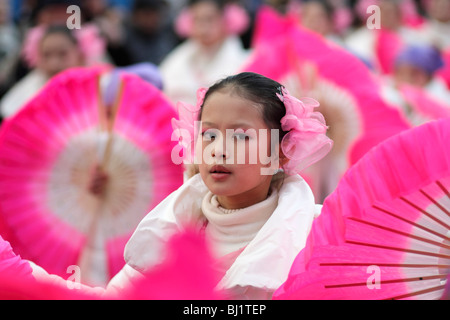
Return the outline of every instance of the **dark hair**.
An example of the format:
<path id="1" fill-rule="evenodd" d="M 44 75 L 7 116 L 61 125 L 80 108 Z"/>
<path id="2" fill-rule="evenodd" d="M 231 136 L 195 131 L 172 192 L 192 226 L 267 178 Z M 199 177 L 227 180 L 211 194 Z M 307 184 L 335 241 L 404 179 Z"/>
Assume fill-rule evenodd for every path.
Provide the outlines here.
<path id="1" fill-rule="evenodd" d="M 165 0 L 136 0 L 133 2 L 132 11 L 144 10 L 159 11 L 160 11 L 168 8 L 169 6 L 168 2 Z"/>
<path id="2" fill-rule="evenodd" d="M 270 129 L 278 129 L 280 133 L 279 136 L 281 140 L 287 132 L 283 131 L 281 127 L 281 119 L 286 115 L 286 109 L 284 104 L 276 94 L 282 94 L 281 89 L 284 87 L 278 82 L 259 74 L 251 72 L 245 72 L 230 76 L 219 81 L 209 88 L 205 95 L 205 98 L 202 107 L 210 95 L 217 91 L 229 90 L 242 98 L 253 101 L 260 107 L 264 121 Z M 199 116 L 201 119 L 201 110 Z"/>
<path id="3" fill-rule="evenodd" d="M 74 34 L 70 29 L 68 29 L 66 25 L 59 24 L 55 24 L 47 27 L 45 31 L 41 41 L 47 37 L 48 36 L 54 34 L 62 34 L 66 36 L 73 44 L 78 45 L 78 40 Z"/>
<path id="4" fill-rule="evenodd" d="M 206 2 L 210 2 L 214 4 L 221 10 L 223 10 L 224 9 L 227 2 L 226 0 L 188 0 L 187 6 L 190 7 L 196 5 L 197 3 Z"/>
<path id="5" fill-rule="evenodd" d="M 316 3 L 322 6 L 322 7 L 326 13 L 327 17 L 331 19 L 333 18 L 334 10 L 332 5 L 326 0 L 303 0 L 302 3 L 305 4 L 312 3 Z"/>

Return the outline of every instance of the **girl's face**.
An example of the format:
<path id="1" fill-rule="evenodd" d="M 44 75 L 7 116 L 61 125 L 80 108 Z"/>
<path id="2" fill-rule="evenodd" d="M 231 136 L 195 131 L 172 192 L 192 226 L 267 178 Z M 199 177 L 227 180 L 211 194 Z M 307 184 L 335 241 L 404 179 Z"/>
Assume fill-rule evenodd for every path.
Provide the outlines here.
<path id="1" fill-rule="evenodd" d="M 201 118 L 201 131 L 196 146 L 197 156 L 203 156 L 199 165 L 199 172 L 206 185 L 212 193 L 218 196 L 219 203 L 224 207 L 229 209 L 244 208 L 266 199 L 269 191 L 272 175 L 262 174 L 263 170 L 268 170 L 273 162 L 268 163 L 267 159 L 271 154 L 271 131 L 263 120 L 260 108 L 249 101 L 227 91 L 213 92 L 204 103 Z"/>
<path id="2" fill-rule="evenodd" d="M 44 37 L 40 45 L 40 60 L 37 66 L 50 77 L 68 68 L 80 66 L 82 65 L 82 54 L 78 47 L 65 35 L 61 33 L 53 33 Z"/>
<path id="3" fill-rule="evenodd" d="M 192 29 L 192 38 L 205 47 L 212 47 L 222 42 L 226 35 L 224 19 L 222 13 L 213 2 L 203 1 L 196 4 L 191 7 L 192 17 L 193 22 Z"/>

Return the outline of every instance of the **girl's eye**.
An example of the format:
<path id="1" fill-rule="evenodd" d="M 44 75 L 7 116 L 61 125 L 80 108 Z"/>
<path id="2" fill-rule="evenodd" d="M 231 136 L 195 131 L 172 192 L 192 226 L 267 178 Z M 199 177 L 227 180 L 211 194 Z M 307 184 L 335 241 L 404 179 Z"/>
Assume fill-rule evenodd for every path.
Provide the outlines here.
<path id="1" fill-rule="evenodd" d="M 233 135 L 236 140 L 249 140 L 250 137 L 248 137 L 250 136 L 244 133 L 236 133 Z"/>
<path id="2" fill-rule="evenodd" d="M 217 136 L 218 135 L 214 132 L 209 130 L 202 132 L 203 139 L 206 140 L 211 141 L 209 140 L 214 140 Z"/>

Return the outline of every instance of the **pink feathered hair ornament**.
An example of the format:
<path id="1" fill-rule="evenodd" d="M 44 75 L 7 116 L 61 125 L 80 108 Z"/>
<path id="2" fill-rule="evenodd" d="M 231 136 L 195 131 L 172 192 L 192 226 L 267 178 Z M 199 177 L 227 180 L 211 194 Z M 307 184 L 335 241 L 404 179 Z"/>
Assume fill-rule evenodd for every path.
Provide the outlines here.
<path id="1" fill-rule="evenodd" d="M 236 4 L 226 4 L 224 11 L 224 19 L 228 35 L 238 35 L 244 32 L 249 27 L 250 21 L 249 17 L 245 9 L 240 6 Z M 192 17 L 191 12 L 188 7 L 181 11 L 175 22 L 175 30 L 179 36 L 187 38 L 191 35 L 192 29 Z"/>
<path id="2" fill-rule="evenodd" d="M 94 24 L 85 24 L 79 29 L 73 30 L 74 35 L 78 42 L 80 49 L 85 60 L 85 66 L 91 66 L 100 62 L 101 62 L 106 50 L 106 44 L 104 39 L 102 38 L 98 29 Z M 45 34 L 47 26 L 37 26 L 30 29 L 27 33 L 22 50 L 22 55 L 29 67 L 33 68 L 37 66 L 40 60 L 39 47 L 40 42 Z"/>
<path id="3" fill-rule="evenodd" d="M 288 131 L 281 141 L 281 149 L 283 153 L 289 160 L 282 167 L 286 174 L 291 175 L 298 174 L 304 169 L 323 158 L 331 149 L 333 145 L 333 141 L 326 136 L 327 127 L 323 115 L 319 112 L 315 112 L 314 108 L 319 107 L 319 103 L 315 100 L 311 98 L 304 98 L 298 99 L 290 95 L 286 88 L 281 88 L 281 94 L 276 94 L 284 104 L 286 109 L 286 114 L 281 120 L 281 126 L 283 131 Z"/>
<path id="4" fill-rule="evenodd" d="M 195 122 L 199 120 L 199 114 L 208 88 L 201 88 L 197 90 L 197 103 L 195 106 L 182 102 L 177 102 L 177 110 L 179 117 L 179 119 L 172 118 L 172 126 L 174 133 L 178 139 L 179 144 L 183 151 L 183 161 L 186 163 L 194 163 L 195 146 L 195 142 L 197 138 L 198 132 L 195 127 Z"/>

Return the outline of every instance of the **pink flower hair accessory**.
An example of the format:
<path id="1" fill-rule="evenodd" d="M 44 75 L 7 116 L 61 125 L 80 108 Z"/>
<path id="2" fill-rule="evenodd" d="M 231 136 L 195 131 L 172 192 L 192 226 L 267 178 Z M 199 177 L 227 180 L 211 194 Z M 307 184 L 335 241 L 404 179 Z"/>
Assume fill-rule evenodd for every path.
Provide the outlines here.
<path id="1" fill-rule="evenodd" d="M 202 104 L 203 104 L 207 90 L 207 88 L 201 88 L 197 90 L 197 104 L 194 106 L 190 104 L 182 102 L 177 102 L 177 110 L 179 117 L 179 119 L 172 118 L 172 126 L 176 138 L 178 138 L 178 142 L 183 150 L 183 159 L 185 163 L 194 163 L 195 142 L 198 136 L 198 129 L 195 125 L 195 121 L 199 121 L 199 116 Z"/>
<path id="2" fill-rule="evenodd" d="M 276 94 L 284 104 L 286 109 L 286 114 L 281 120 L 281 126 L 283 131 L 288 131 L 281 141 L 281 149 L 283 153 L 289 160 L 282 167 L 286 174 L 291 175 L 298 174 L 304 169 L 323 158 L 332 149 L 333 141 L 326 136 L 327 127 L 323 115 L 319 112 L 313 110 L 320 105 L 317 101 L 311 98 L 306 98 L 298 99 L 290 95 L 286 88 L 281 89 L 282 94 Z"/>
<path id="3" fill-rule="evenodd" d="M 91 66 L 102 62 L 102 60 L 106 51 L 106 42 L 102 37 L 99 30 L 95 25 L 85 23 L 80 29 L 76 29 L 73 31 L 79 45 L 80 51 L 82 52 L 86 66 Z M 42 39 L 45 34 L 47 26 L 37 26 L 28 30 L 22 50 L 22 55 L 29 67 L 34 68 L 39 64 L 41 58 L 39 52 L 39 46 Z"/>

